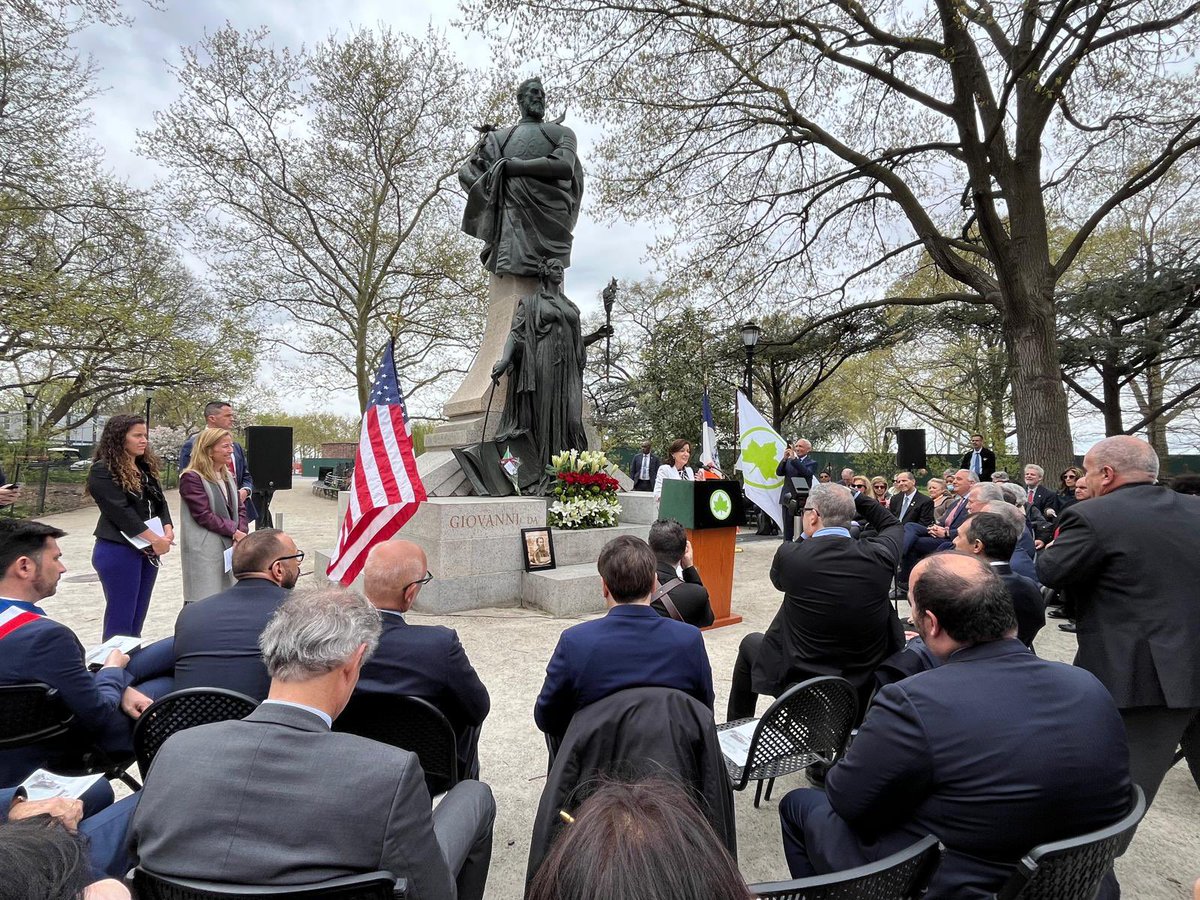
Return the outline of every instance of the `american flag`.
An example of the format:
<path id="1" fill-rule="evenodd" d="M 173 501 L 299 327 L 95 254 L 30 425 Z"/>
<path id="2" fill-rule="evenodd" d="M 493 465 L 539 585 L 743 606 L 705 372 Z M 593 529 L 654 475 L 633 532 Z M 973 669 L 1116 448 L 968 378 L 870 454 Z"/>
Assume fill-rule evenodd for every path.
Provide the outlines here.
<path id="1" fill-rule="evenodd" d="M 350 502 L 339 532 L 337 550 L 327 570 L 328 577 L 348 586 L 358 576 L 372 547 L 394 535 L 412 516 L 427 495 L 418 473 L 411 436 L 411 426 L 396 374 L 392 344 L 389 340 L 368 398 L 368 406 L 363 416 L 360 437 L 350 489 Z"/>

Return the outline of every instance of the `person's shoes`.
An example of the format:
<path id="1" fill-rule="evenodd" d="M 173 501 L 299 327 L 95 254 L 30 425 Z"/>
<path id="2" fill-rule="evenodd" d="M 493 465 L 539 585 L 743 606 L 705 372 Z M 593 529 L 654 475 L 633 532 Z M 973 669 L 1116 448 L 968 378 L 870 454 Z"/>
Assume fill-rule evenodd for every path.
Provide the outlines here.
<path id="1" fill-rule="evenodd" d="M 818 788 L 823 789 L 825 785 L 826 774 L 831 766 L 822 762 L 818 762 L 807 767 L 805 771 L 807 779 L 812 786 Z"/>
<path id="2" fill-rule="evenodd" d="M 1077 628 L 1075 622 L 1066 622 L 1058 625 L 1058 628 L 1062 631 L 1069 633 L 1077 633 Z"/>
<path id="3" fill-rule="evenodd" d="M 1057 606 L 1048 608 L 1046 613 L 1049 618 L 1062 619 L 1069 619 L 1070 617 L 1061 606 Z"/>

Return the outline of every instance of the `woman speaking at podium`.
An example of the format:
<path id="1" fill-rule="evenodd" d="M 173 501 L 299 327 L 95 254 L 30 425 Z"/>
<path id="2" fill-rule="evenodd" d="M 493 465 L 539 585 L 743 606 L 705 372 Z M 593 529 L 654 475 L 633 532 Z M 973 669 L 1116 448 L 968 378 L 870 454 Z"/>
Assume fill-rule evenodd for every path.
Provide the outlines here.
<path id="1" fill-rule="evenodd" d="M 677 439 L 669 446 L 668 457 L 668 463 L 659 467 L 655 483 L 653 495 L 657 502 L 661 499 L 662 488 L 664 480 L 680 480 L 695 481 L 695 475 L 691 467 L 687 465 L 690 459 L 691 450 L 690 442 L 685 439 Z"/>

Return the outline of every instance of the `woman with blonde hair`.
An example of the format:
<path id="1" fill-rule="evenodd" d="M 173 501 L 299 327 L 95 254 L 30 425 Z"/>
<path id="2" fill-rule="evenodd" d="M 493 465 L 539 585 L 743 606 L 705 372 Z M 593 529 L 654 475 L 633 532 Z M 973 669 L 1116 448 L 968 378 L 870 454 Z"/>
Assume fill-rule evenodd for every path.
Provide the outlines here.
<path id="1" fill-rule="evenodd" d="M 100 514 L 94 533 L 96 539 L 91 562 L 99 578 L 106 601 L 102 630 L 103 641 L 115 635 L 140 636 L 160 564 L 159 557 L 169 552 L 174 536 L 170 512 L 158 480 L 159 460 L 150 448 L 145 419 L 138 415 L 120 414 L 111 417 L 105 425 L 87 476 L 85 495 L 94 498 Z M 154 518 L 161 520 L 163 535 L 151 530 L 147 523 Z M 141 539 L 142 549 L 135 547 L 131 539 Z"/>
<path id="2" fill-rule="evenodd" d="M 228 429 L 206 428 L 196 438 L 189 464 L 180 476 L 182 561 L 183 575 L 183 598 L 185 603 L 203 599 L 232 586 L 235 580 L 225 566 L 225 552 L 247 535 L 248 525 L 245 503 L 240 499 L 233 473 L 233 439 Z"/>
<path id="3" fill-rule="evenodd" d="M 890 498 L 889 489 L 889 484 L 886 478 L 882 476 L 873 476 L 870 481 L 872 493 L 872 498 L 883 505 L 887 505 Z"/>

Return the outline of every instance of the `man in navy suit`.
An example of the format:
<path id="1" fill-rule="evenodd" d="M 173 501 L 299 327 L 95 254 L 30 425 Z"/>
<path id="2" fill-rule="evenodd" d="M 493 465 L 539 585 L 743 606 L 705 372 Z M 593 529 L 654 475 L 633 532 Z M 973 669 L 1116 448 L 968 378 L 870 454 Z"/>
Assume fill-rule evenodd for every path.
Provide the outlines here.
<path id="1" fill-rule="evenodd" d="M 917 627 L 926 646 L 946 663 L 880 689 L 850 750 L 828 773 L 824 793 L 806 788 L 789 792 L 780 803 L 784 849 L 793 878 L 828 873 L 876 861 L 932 833 L 947 849 L 925 900 L 980 900 L 994 896 L 1022 855 L 1038 844 L 1068 838 L 1115 823 L 1130 810 L 1131 784 L 1124 727 L 1112 698 L 1097 678 L 1077 668 L 1040 659 L 1015 639 L 1016 623 L 1008 593 L 999 578 L 980 559 L 946 552 L 923 561 L 914 569 L 910 595 Z"/>
<path id="2" fill-rule="evenodd" d="M 626 688 L 648 686 L 675 687 L 713 708 L 714 698 L 711 670 L 701 632 L 693 626 L 660 616 L 649 604 L 656 585 L 656 557 L 647 542 L 627 534 L 609 541 L 601 551 L 597 564 L 608 614 L 564 630 L 548 664 L 545 680 L 533 714 L 538 728 L 552 737 L 562 737 L 577 710 Z"/>
<path id="3" fill-rule="evenodd" d="M 633 457 L 630 469 L 630 474 L 634 483 L 633 490 L 649 492 L 653 490 L 661 460 L 653 454 L 651 442 L 646 441 L 641 444 L 641 451 Z"/>
<path id="4" fill-rule="evenodd" d="M 948 480 L 953 482 L 947 486 L 959 497 L 950 510 L 943 525 L 923 525 L 917 522 L 910 522 L 905 525 L 903 560 L 897 580 L 897 588 L 902 591 L 907 590 L 909 575 L 916 563 L 930 554 L 951 547 L 958 529 L 969 515 L 968 496 L 978 482 L 978 475 L 965 469 L 960 469 Z"/>
<path id="5" fill-rule="evenodd" d="M 95 742 L 115 756 L 131 755 L 133 722 L 158 694 L 170 690 L 170 679 L 162 676 L 171 670 L 171 641 L 161 641 L 140 650 L 132 657 L 113 649 L 95 676 L 86 669 L 82 644 L 69 628 L 50 619 L 38 604 L 55 593 L 65 567 L 57 540 L 66 533 L 52 526 L 30 520 L 0 519 L 0 684 L 43 682 L 58 690 L 59 698 L 75 716 L 72 733 L 33 745 L 0 751 L 0 785 L 17 785 L 36 769 L 76 764 L 82 751 Z"/>
<path id="6" fill-rule="evenodd" d="M 415 696 L 427 700 L 447 717 L 455 731 L 459 770 L 463 778 L 478 779 L 478 741 L 482 725 L 490 710 L 490 695 L 466 655 L 455 630 L 443 626 L 410 624 L 404 619 L 424 584 L 431 580 L 424 551 L 414 543 L 394 539 L 377 545 L 371 550 L 363 570 L 365 596 L 381 612 L 383 628 L 377 650 L 363 666 L 355 693 Z"/>
<path id="7" fill-rule="evenodd" d="M 296 584 L 304 556 L 290 536 L 276 529 L 264 528 L 251 533 L 233 547 L 232 573 L 237 580 L 232 587 L 194 603 L 185 604 L 176 621 L 174 643 L 175 665 L 175 689 L 214 687 L 237 691 L 260 701 L 266 698 L 270 685 L 270 679 L 260 653 L 259 638 L 268 621 Z"/>
<path id="8" fill-rule="evenodd" d="M 1038 585 L 1030 579 L 1014 571 L 1010 563 L 1022 524 L 998 513 L 985 510 L 971 515 L 959 530 L 954 542 L 954 548 L 960 552 L 980 556 L 1003 581 L 1011 596 L 1018 627 L 1017 638 L 1032 650 L 1034 637 L 1045 624 L 1045 604 Z"/>
<path id="9" fill-rule="evenodd" d="M 896 492 L 890 499 L 888 503 L 889 510 L 902 525 L 912 522 L 927 527 L 936 523 L 933 501 L 927 496 L 917 491 L 915 478 L 910 471 L 902 471 L 895 474 L 894 481 Z"/>
<path id="10" fill-rule="evenodd" d="M 790 542 L 794 537 L 794 511 L 795 503 L 788 503 L 797 495 L 797 490 L 791 479 L 799 477 L 804 479 L 810 488 L 817 478 L 818 463 L 811 455 L 812 445 L 807 439 L 799 438 L 792 446 L 787 448 L 777 467 L 776 474 L 785 478 L 781 499 L 784 523 L 783 530 L 784 540 Z"/>
<path id="11" fill-rule="evenodd" d="M 233 458 L 234 466 L 234 479 L 239 491 L 239 498 L 245 502 L 248 520 L 252 522 L 257 519 L 257 510 L 251 498 L 254 488 L 253 480 L 249 472 L 245 453 L 240 443 L 235 441 Z M 204 410 L 205 418 L 205 427 L 218 428 L 232 431 L 234 426 L 234 412 L 230 403 L 222 400 L 215 400 L 207 403 Z M 181 472 L 189 463 L 196 436 L 192 435 L 184 442 L 179 452 L 178 467 Z"/>

